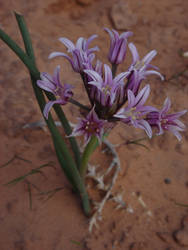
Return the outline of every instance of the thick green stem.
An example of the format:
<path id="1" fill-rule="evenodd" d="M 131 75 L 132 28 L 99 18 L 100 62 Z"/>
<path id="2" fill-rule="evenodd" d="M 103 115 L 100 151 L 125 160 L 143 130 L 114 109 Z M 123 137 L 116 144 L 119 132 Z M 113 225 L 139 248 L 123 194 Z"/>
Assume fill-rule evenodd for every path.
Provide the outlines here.
<path id="1" fill-rule="evenodd" d="M 96 136 L 92 136 L 85 149 L 82 156 L 80 168 L 80 174 L 82 178 L 84 178 L 87 171 L 87 169 L 89 158 L 93 152 L 96 148 L 98 144 L 98 140 Z"/>
<path id="2" fill-rule="evenodd" d="M 80 171 L 80 176 L 81 174 L 82 178 L 84 178 L 86 173 L 87 169 L 88 162 L 91 155 L 99 145 L 99 144 L 98 140 L 96 136 L 92 136 L 84 151 L 82 156 L 81 163 L 79 171 Z M 102 138 L 102 142 L 108 135 L 108 133 L 105 133 Z"/>

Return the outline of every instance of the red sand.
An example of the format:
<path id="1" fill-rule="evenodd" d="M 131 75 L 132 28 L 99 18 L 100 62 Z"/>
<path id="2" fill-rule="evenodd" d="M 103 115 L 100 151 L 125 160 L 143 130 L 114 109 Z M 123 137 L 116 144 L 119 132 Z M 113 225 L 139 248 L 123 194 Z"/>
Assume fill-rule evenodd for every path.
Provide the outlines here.
<path id="1" fill-rule="evenodd" d="M 10 50 L 7 46 L 0 42 L 0 56 L 1 60 L 0 75 L 0 131 L 1 135 L 0 146 L 0 165 L 6 163 L 15 155 L 31 161 L 31 164 L 17 158 L 8 165 L 0 170 L 0 195 L 1 199 L 0 214 L 0 250 L 74 250 L 78 249 L 99 250 L 109 249 L 152 250 L 173 250 L 188 249 L 188 209 L 175 203 L 188 204 L 188 169 L 186 163 L 188 159 L 188 134 L 184 133 L 181 144 L 172 135 L 168 134 L 143 142 L 149 147 L 149 151 L 139 145 L 123 145 L 117 149 L 121 161 L 122 169 L 113 193 L 122 192 L 126 205 L 133 209 L 133 213 L 123 210 L 115 210 L 115 204 L 109 201 L 105 207 L 102 220 L 99 224 L 99 229 L 95 229 L 91 235 L 88 231 L 88 220 L 82 213 L 79 200 L 72 192 L 69 185 L 64 176 L 57 161 L 49 134 L 41 129 L 22 129 L 23 125 L 40 119 L 41 115 L 33 94 L 28 74 L 22 64 Z M 158 107 L 162 105 L 166 95 L 172 99 L 173 111 L 187 109 L 188 99 L 188 71 L 180 74 L 188 65 L 188 59 L 180 56 L 180 50 L 188 51 L 188 2 L 184 0 L 147 0 L 143 1 L 83 0 L 67 0 L 15 1 L 0 1 L 0 12 L 1 26 L 21 45 L 21 41 L 12 11 L 16 10 L 24 14 L 32 36 L 37 61 L 40 71 L 52 72 L 55 66 L 59 63 L 62 67 L 62 79 L 76 86 L 74 95 L 87 103 L 87 98 L 83 91 L 83 87 L 79 78 L 76 74 L 70 74 L 71 68 L 63 58 L 49 61 L 47 58 L 50 52 L 65 49 L 57 39 L 62 36 L 67 37 L 74 41 L 81 36 L 87 37 L 96 32 L 99 36 L 97 42 L 101 49 L 100 58 L 103 59 L 107 55 L 109 44 L 103 43 L 108 37 L 102 27 L 116 27 L 130 30 L 134 32 L 132 39 L 140 52 L 141 56 L 155 48 L 158 52 L 154 64 L 160 67 L 161 73 L 165 74 L 167 80 L 163 82 L 152 76 L 146 81 L 151 84 L 152 92 L 150 102 Z M 44 202 L 45 196 L 39 196 L 35 187 L 31 186 L 32 198 L 32 211 L 29 207 L 28 182 L 23 182 L 11 187 L 5 187 L 3 184 L 26 173 L 30 170 L 50 161 L 54 162 L 55 169 L 46 167 L 43 171 L 44 175 L 34 175 L 28 178 L 29 182 L 35 185 L 42 191 L 47 191 L 60 187 L 64 187 L 50 199 Z M 127 127 L 121 124 L 114 129 L 109 137 L 110 142 L 116 144 L 143 137 L 142 131 Z M 91 159 L 92 164 L 99 164 L 106 167 L 110 160 L 98 150 Z M 76 122 L 75 117 L 79 115 L 79 110 L 68 104 L 65 108 L 71 121 Z M 138 197 L 143 198 L 146 208 L 140 203 Z M 188 116 L 184 115 L 183 120 L 187 124 Z M 125 70 L 125 66 L 121 66 L 120 70 Z M 175 74 L 179 75 L 169 80 Z"/>

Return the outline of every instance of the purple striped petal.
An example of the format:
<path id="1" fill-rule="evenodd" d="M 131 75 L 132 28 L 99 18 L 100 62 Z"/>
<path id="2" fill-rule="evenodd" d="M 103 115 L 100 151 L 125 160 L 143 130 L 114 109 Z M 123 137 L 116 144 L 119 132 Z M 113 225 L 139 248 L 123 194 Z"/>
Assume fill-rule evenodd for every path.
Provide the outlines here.
<path id="1" fill-rule="evenodd" d="M 122 38 L 126 39 L 134 34 L 132 33 L 134 32 L 129 31 L 127 32 L 123 32 L 120 36 L 120 38 Z"/>
<path id="2" fill-rule="evenodd" d="M 84 47 L 85 43 L 85 39 L 82 37 L 81 37 L 77 40 L 76 44 L 76 48 L 80 50 L 83 50 L 85 46 Z"/>
<path id="3" fill-rule="evenodd" d="M 171 106 L 171 102 L 169 98 L 167 97 L 165 100 L 164 105 L 160 113 L 162 114 L 168 112 L 168 110 L 169 110 Z"/>
<path id="4" fill-rule="evenodd" d="M 62 102 L 62 100 L 56 100 L 54 101 L 50 101 L 46 104 L 44 109 L 43 114 L 46 119 L 48 119 L 48 117 L 50 110 L 54 104 L 61 104 Z"/>
<path id="5" fill-rule="evenodd" d="M 75 48 L 75 45 L 72 43 L 73 42 L 68 39 L 63 37 L 58 39 L 60 40 L 59 41 L 61 42 L 67 47 L 68 51 L 68 52 L 72 52 Z"/>
<path id="6" fill-rule="evenodd" d="M 86 42 L 86 48 L 87 50 L 90 44 L 94 39 L 98 37 L 99 36 L 95 34 L 91 36 L 90 36 Z"/>
<path id="7" fill-rule="evenodd" d="M 134 107 L 135 103 L 135 97 L 132 91 L 130 90 L 127 91 L 128 101 L 128 106 L 130 107 Z"/>
<path id="8" fill-rule="evenodd" d="M 118 84 L 124 80 L 130 73 L 131 72 L 125 72 L 118 74 L 114 79 L 113 81 L 115 81 L 113 82 Z"/>
<path id="9" fill-rule="evenodd" d="M 53 79 L 57 84 L 59 86 L 61 86 L 60 79 L 60 65 L 59 65 L 55 68 L 54 72 Z"/>
<path id="10" fill-rule="evenodd" d="M 169 114 L 165 116 L 169 119 L 177 119 L 181 116 L 185 114 L 187 111 L 188 110 L 182 110 L 184 111 L 177 112 L 173 114 Z"/>
<path id="11" fill-rule="evenodd" d="M 150 63 L 153 58 L 157 55 L 157 51 L 155 50 L 153 50 L 149 52 L 142 60 L 143 63 L 147 65 L 148 64 Z"/>
<path id="12" fill-rule="evenodd" d="M 129 43 L 128 46 L 132 54 L 133 58 L 133 64 L 135 64 L 138 60 L 139 62 L 140 58 L 136 48 L 134 44 L 133 43 Z"/>
<path id="13" fill-rule="evenodd" d="M 150 93 L 150 86 L 149 84 L 147 85 L 140 91 L 136 97 L 135 102 L 136 105 L 141 106 L 145 103 Z"/>
<path id="14" fill-rule="evenodd" d="M 149 138 L 152 138 L 152 131 L 151 127 L 147 121 L 143 120 L 139 120 L 137 126 L 139 128 L 144 129 Z"/>
<path id="15" fill-rule="evenodd" d="M 181 141 L 182 137 L 180 133 L 179 134 L 178 129 L 173 126 L 169 126 L 168 129 L 168 130 L 174 134 L 178 140 L 179 141 Z"/>
<path id="16" fill-rule="evenodd" d="M 90 76 L 94 81 L 99 82 L 103 82 L 103 79 L 102 78 L 96 71 L 92 70 L 84 70 L 84 72 Z"/>
<path id="17" fill-rule="evenodd" d="M 104 64 L 104 68 L 105 78 L 105 83 L 109 85 L 112 85 L 109 83 L 112 83 L 112 72 L 110 68 L 107 64 Z"/>
<path id="18" fill-rule="evenodd" d="M 157 75 L 161 78 L 162 82 L 164 80 L 164 76 L 158 72 L 154 70 L 148 70 L 143 74 L 146 76 L 153 74 Z"/>
<path id="19" fill-rule="evenodd" d="M 40 88 L 49 92 L 53 93 L 53 90 L 55 90 L 55 86 L 52 84 L 43 80 L 37 80 L 37 84 L 39 88 L 40 86 Z"/>

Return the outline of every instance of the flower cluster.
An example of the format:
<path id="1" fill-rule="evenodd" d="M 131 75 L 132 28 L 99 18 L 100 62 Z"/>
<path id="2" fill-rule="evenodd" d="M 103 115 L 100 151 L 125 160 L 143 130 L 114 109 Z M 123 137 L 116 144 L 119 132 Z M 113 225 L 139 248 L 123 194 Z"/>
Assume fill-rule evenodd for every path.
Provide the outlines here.
<path id="1" fill-rule="evenodd" d="M 66 58 L 70 63 L 74 71 L 80 74 L 84 84 L 90 103 L 90 110 L 85 118 L 80 118 L 78 123 L 74 129 L 71 136 L 84 135 L 86 144 L 92 136 L 97 136 L 100 142 L 106 128 L 112 123 L 116 124 L 119 121 L 137 128 L 143 129 L 150 138 L 157 127 L 156 135 L 162 134 L 166 130 L 170 131 L 176 136 L 178 140 L 182 140 L 179 132 L 185 130 L 185 125 L 178 118 L 187 112 L 185 110 L 172 114 L 168 114 L 170 107 L 170 98 L 166 99 L 163 107 L 161 110 L 154 107 L 145 105 L 145 103 L 150 93 L 150 85 L 148 84 L 140 90 L 141 83 L 150 75 L 156 75 L 164 81 L 164 77 L 159 72 L 157 67 L 150 64 L 152 60 L 157 54 L 156 50 L 152 50 L 141 59 L 135 46 L 133 43 L 128 43 L 128 38 L 132 36 L 132 32 L 125 32 L 119 35 L 117 31 L 104 28 L 110 37 L 110 47 L 108 55 L 108 61 L 112 64 L 112 68 L 98 60 L 94 64 L 95 52 L 99 50 L 97 46 L 89 48 L 90 44 L 97 35 L 92 35 L 88 40 L 82 37 L 78 39 L 75 46 L 68 38 L 62 38 L 58 39 L 65 45 L 70 56 L 62 52 L 54 52 L 50 54 L 49 59 L 61 56 Z M 60 67 L 58 66 L 55 71 L 53 77 L 46 73 L 41 73 L 41 80 L 37 81 L 38 86 L 45 90 L 53 93 L 59 99 L 47 103 L 43 114 L 47 119 L 50 108 L 55 104 L 59 104 L 63 105 L 67 103 L 73 95 L 72 90 L 72 86 L 68 84 L 60 84 L 59 73 Z M 130 50 L 133 58 L 131 65 L 123 72 L 115 75 L 118 65 L 123 62 L 126 56 L 127 46 Z"/>

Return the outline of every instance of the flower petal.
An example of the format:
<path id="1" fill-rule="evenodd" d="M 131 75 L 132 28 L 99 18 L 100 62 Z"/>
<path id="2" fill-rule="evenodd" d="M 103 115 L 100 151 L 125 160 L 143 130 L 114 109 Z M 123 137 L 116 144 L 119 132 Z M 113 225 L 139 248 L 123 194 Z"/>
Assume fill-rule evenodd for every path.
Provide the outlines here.
<path id="1" fill-rule="evenodd" d="M 58 86 L 61 86 L 60 79 L 60 65 L 59 65 L 55 68 L 54 73 L 53 77 L 55 83 L 56 82 Z"/>
<path id="2" fill-rule="evenodd" d="M 151 127 L 148 122 L 142 119 L 143 120 L 138 120 L 137 123 L 137 127 L 145 130 L 145 131 L 149 138 L 153 137 L 152 136 L 152 131 Z"/>
<path id="3" fill-rule="evenodd" d="M 182 137 L 178 130 L 172 126 L 171 127 L 170 125 L 168 130 L 174 134 L 179 141 L 181 141 Z"/>
<path id="4" fill-rule="evenodd" d="M 85 39 L 82 37 L 81 37 L 77 40 L 76 44 L 76 48 L 80 50 L 84 50 L 85 44 Z"/>
<path id="5" fill-rule="evenodd" d="M 110 39 L 113 40 L 114 40 L 114 35 L 110 29 L 108 28 L 104 28 L 105 31 L 110 35 Z"/>
<path id="6" fill-rule="evenodd" d="M 134 107 L 135 105 L 135 97 L 132 91 L 130 90 L 127 91 L 128 101 L 128 107 Z"/>
<path id="7" fill-rule="evenodd" d="M 157 75 L 162 79 L 160 80 L 164 81 L 164 76 L 160 73 L 154 70 L 149 70 L 145 71 L 144 75 L 147 76 L 153 74 Z"/>
<path id="8" fill-rule="evenodd" d="M 134 32 L 128 31 L 127 32 L 123 32 L 119 37 L 125 39 L 126 39 L 134 34 L 132 33 Z"/>
<path id="9" fill-rule="evenodd" d="M 145 86 L 138 94 L 135 99 L 135 105 L 142 106 L 146 101 L 149 95 L 150 91 L 150 86 L 149 84 Z"/>
<path id="10" fill-rule="evenodd" d="M 128 46 L 132 54 L 133 58 L 133 64 L 135 64 L 140 58 L 135 45 L 133 43 L 129 43 Z"/>
<path id="11" fill-rule="evenodd" d="M 61 42 L 67 47 L 68 51 L 68 52 L 72 52 L 75 48 L 75 45 L 72 43 L 73 42 L 68 39 L 63 37 L 58 39 L 60 40 L 59 41 Z"/>
<path id="12" fill-rule="evenodd" d="M 49 82 L 41 80 L 37 80 L 37 84 L 39 88 L 40 86 L 40 88 L 49 92 L 53 93 L 54 88 L 55 89 L 54 85 L 49 83 Z"/>
<path id="13" fill-rule="evenodd" d="M 96 71 L 92 70 L 84 70 L 84 72 L 90 76 L 93 80 L 99 82 L 103 82 L 103 79 L 102 78 Z"/>
<path id="14" fill-rule="evenodd" d="M 124 78 L 125 78 L 131 73 L 129 72 L 123 72 L 119 74 L 114 78 L 113 82 L 114 80 L 114 83 L 118 84 L 124 80 Z"/>
<path id="15" fill-rule="evenodd" d="M 171 102 L 169 98 L 167 97 L 165 100 L 163 107 L 160 113 L 162 114 L 168 112 L 168 110 L 169 110 L 171 106 Z"/>
<path id="16" fill-rule="evenodd" d="M 93 40 L 99 36 L 95 34 L 91 36 L 90 36 L 86 42 L 86 50 L 87 50 L 89 46 L 92 41 Z"/>
<path id="17" fill-rule="evenodd" d="M 150 63 L 153 58 L 157 55 L 157 51 L 155 50 L 150 51 L 147 55 L 146 53 L 146 57 L 145 55 L 144 58 L 142 60 L 143 63 L 147 65 Z"/>
<path id="18" fill-rule="evenodd" d="M 104 67 L 105 79 L 104 83 L 107 85 L 111 85 L 112 81 L 112 72 L 110 68 L 107 64 L 104 64 Z"/>
<path id="19" fill-rule="evenodd" d="M 61 104 L 62 102 L 62 100 L 57 100 L 53 101 L 49 101 L 45 106 L 44 111 L 43 109 L 43 114 L 46 119 L 48 119 L 49 112 L 51 108 L 54 104 Z"/>

